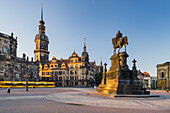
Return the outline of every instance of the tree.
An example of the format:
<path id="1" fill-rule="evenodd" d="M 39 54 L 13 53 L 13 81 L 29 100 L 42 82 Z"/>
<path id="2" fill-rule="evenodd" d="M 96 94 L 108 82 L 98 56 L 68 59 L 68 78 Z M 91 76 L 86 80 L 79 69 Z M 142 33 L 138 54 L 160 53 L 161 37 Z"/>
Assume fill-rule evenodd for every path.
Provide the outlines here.
<path id="1" fill-rule="evenodd" d="M 95 75 L 95 82 L 96 86 L 100 86 L 98 85 L 101 84 L 101 82 L 103 74 L 101 72 L 96 74 Z"/>
<path id="2" fill-rule="evenodd" d="M 162 91 L 164 88 L 165 84 L 165 80 L 160 80 L 158 83 L 158 85 L 162 87 Z"/>
<path id="3" fill-rule="evenodd" d="M 152 90 L 153 89 L 157 88 L 155 87 L 155 83 L 156 82 L 152 83 L 151 88 L 152 86 Z"/>

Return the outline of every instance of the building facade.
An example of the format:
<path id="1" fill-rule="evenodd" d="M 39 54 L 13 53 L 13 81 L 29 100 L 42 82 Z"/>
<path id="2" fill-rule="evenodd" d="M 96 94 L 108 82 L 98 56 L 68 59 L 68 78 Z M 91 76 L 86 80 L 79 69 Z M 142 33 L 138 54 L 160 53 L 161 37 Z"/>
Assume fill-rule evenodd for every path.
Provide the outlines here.
<path id="1" fill-rule="evenodd" d="M 143 74 L 139 69 L 138 74 L 138 76 L 137 76 L 139 80 L 141 85 L 143 85 L 144 88 L 155 89 L 157 88 L 157 78 L 154 76 L 149 76 L 151 75 L 147 72 L 145 71 Z"/>
<path id="2" fill-rule="evenodd" d="M 168 89 L 167 88 L 169 89 L 170 87 L 170 62 L 166 62 L 162 64 L 158 64 L 157 67 L 157 87 L 160 88 L 163 86 L 160 86 L 159 82 L 162 81 L 164 81 L 164 88 Z"/>
<path id="3" fill-rule="evenodd" d="M 93 86 L 94 84 L 94 77 L 96 73 L 103 70 L 102 64 L 99 66 L 96 65 L 95 62 L 90 62 L 89 59 L 89 55 L 87 51 L 86 50 L 86 45 L 84 41 L 84 45 L 83 50 L 80 57 L 75 51 L 74 51 L 71 56 L 67 59 L 56 59 L 56 57 L 53 57 L 52 60 L 49 60 L 49 53 L 48 48 L 49 40 L 45 33 L 45 25 L 44 27 L 45 22 L 43 20 L 43 7 L 41 7 L 41 20 L 38 22 L 40 23 L 39 28 L 39 32 L 35 37 L 35 41 L 34 41 L 36 46 L 34 51 L 35 57 L 35 61 L 38 62 L 39 62 L 39 68 L 40 66 L 39 72 L 40 80 L 45 81 L 54 81 L 56 82 L 56 86 L 80 86 Z"/>
<path id="4" fill-rule="evenodd" d="M 25 54 L 23 54 L 23 58 L 21 58 L 17 57 L 17 36 L 15 39 L 12 32 L 10 36 L 3 33 L 0 33 L 0 80 L 3 81 L 3 80 L 8 81 L 23 81 L 29 78 L 29 80 L 35 81 L 39 80 L 39 67 L 38 63 L 33 61 L 33 57 L 31 61 L 28 60 L 28 56 L 27 59 Z"/>

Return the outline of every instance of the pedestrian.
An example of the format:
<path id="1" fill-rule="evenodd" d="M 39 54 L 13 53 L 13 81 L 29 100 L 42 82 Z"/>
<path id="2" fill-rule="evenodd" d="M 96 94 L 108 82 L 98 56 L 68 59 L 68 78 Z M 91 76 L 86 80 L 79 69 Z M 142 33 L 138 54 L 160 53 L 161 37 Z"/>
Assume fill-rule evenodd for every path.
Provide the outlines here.
<path id="1" fill-rule="evenodd" d="M 167 87 L 167 93 L 169 93 L 169 89 Z"/>
<path id="2" fill-rule="evenodd" d="M 10 93 L 10 87 L 7 88 L 7 93 Z"/>

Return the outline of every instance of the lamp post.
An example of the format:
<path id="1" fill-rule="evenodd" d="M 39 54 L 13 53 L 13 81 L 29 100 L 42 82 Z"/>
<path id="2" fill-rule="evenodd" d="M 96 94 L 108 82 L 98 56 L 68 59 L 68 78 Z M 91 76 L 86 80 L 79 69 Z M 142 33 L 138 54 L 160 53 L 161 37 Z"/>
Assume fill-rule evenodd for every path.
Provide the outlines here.
<path id="1" fill-rule="evenodd" d="M 25 91 L 28 91 L 28 74 L 26 72 L 26 77 L 27 75 L 26 79 L 27 77 L 26 81 L 26 84 Z"/>
<path id="2" fill-rule="evenodd" d="M 28 68 L 26 66 L 26 76 L 25 74 L 26 78 L 26 84 L 25 91 L 28 91 Z"/>
<path id="3" fill-rule="evenodd" d="M 63 70 L 63 74 L 62 72 L 63 78 L 63 88 L 64 86 L 64 68 Z"/>
<path id="4" fill-rule="evenodd" d="M 105 61 L 104 67 L 105 65 L 105 70 L 104 75 L 105 73 L 104 78 L 104 83 L 106 86 L 106 74 L 107 70 L 106 67 L 107 65 Z"/>

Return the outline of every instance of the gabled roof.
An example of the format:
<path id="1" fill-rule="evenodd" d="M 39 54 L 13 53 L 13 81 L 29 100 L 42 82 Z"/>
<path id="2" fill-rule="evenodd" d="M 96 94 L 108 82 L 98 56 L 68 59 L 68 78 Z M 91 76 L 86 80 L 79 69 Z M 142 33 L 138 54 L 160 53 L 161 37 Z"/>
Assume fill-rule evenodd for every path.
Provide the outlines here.
<path id="1" fill-rule="evenodd" d="M 69 60 L 67 59 L 62 59 L 64 60 L 60 60 L 60 68 L 63 62 L 64 62 L 64 63 L 66 66 L 67 68 Z"/>
<path id="2" fill-rule="evenodd" d="M 58 60 L 54 56 L 53 59 L 52 59 L 51 61 L 48 61 L 46 63 L 47 64 L 48 68 L 50 67 L 50 65 L 52 63 L 52 60 L 54 60 L 54 58 L 55 58 L 55 60 L 57 60 L 57 62 L 56 63 L 58 63 L 58 67 L 60 67 L 61 68 L 62 63 L 64 62 L 66 66 L 66 68 L 68 66 L 68 62 L 70 61 L 68 59 L 61 59 L 61 60 Z"/>
<path id="3" fill-rule="evenodd" d="M 146 71 L 143 73 L 145 77 L 150 77 L 149 73 L 147 73 Z"/>
<path id="4" fill-rule="evenodd" d="M 57 60 L 55 56 L 51 59 L 53 60 Z"/>
<path id="5" fill-rule="evenodd" d="M 75 51 L 71 54 L 73 55 L 69 58 L 79 57 L 77 53 L 75 53 Z"/>
<path id="6" fill-rule="evenodd" d="M 166 63 L 158 64 L 157 67 L 160 66 L 165 66 L 170 65 L 170 62 L 164 62 Z"/>

